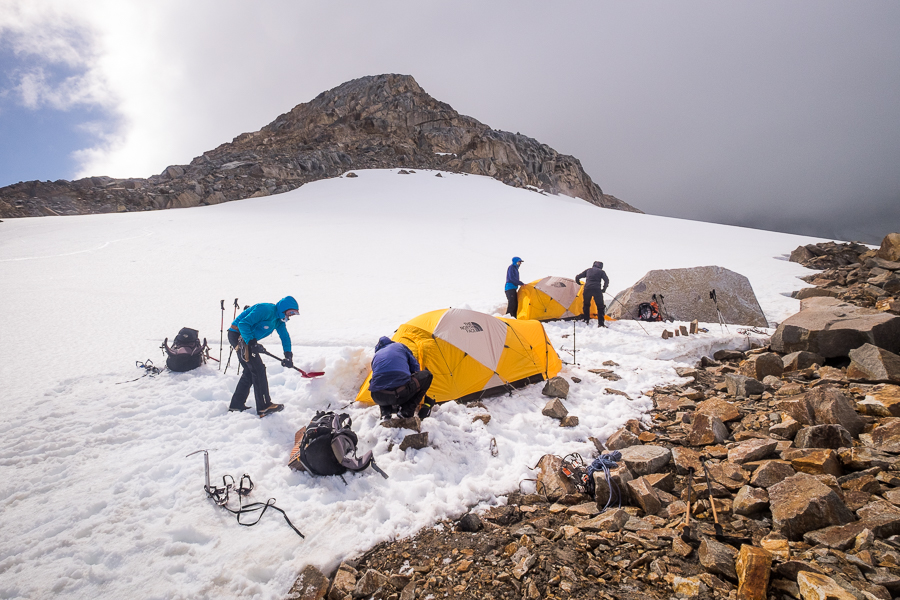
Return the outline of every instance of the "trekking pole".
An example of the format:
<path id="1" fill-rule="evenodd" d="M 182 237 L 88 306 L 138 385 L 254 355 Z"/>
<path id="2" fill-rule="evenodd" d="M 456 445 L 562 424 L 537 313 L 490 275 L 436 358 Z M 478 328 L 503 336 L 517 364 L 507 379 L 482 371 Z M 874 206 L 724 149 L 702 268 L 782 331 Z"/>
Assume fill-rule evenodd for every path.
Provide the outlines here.
<path id="1" fill-rule="evenodd" d="M 219 363 L 218 369 L 221 370 L 221 366 L 222 352 L 224 336 L 224 298 L 220 302 L 221 313 L 220 328 L 220 350 L 218 363 Z"/>
<path id="2" fill-rule="evenodd" d="M 225 370 L 224 370 L 223 374 L 227 374 L 227 370 L 230 365 L 230 362 L 234 349 L 233 345 L 230 349 L 229 355 Z M 237 297 L 234 301 L 234 313 L 233 320 L 236 318 L 237 310 L 239 306 Z M 240 365 L 238 365 L 238 373 L 239 375 Z M 224 299 L 222 302 L 224 303 Z"/>
<path id="3" fill-rule="evenodd" d="M 670 314 L 665 303 L 664 296 L 660 293 L 659 298 L 661 307 L 662 307 L 667 319 L 671 322 L 674 322 L 674 319 Z"/>
<path id="4" fill-rule="evenodd" d="M 710 297 L 714 302 L 718 320 L 720 325 L 720 332 L 722 329 L 724 326 L 724 330 L 730 332 L 728 329 L 723 316 L 718 306 L 717 299 L 716 291 L 714 289 L 710 291 Z"/>

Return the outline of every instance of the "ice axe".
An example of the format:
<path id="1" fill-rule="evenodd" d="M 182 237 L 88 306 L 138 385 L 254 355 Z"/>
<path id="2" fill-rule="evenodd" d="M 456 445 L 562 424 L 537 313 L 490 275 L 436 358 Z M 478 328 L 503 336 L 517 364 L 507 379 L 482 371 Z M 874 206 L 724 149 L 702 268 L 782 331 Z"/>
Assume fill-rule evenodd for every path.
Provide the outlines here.
<path id="1" fill-rule="evenodd" d="M 315 378 L 323 375 L 326 373 L 317 371 L 313 372 L 307 372 L 295 366 L 291 367 L 299 372 L 303 378 Z M 271 357 L 275 358 L 280 361 L 284 360 L 283 358 L 273 354 L 264 349 L 260 349 L 258 345 L 257 347 L 258 351 Z"/>
<path id="2" fill-rule="evenodd" d="M 725 535 L 722 526 L 718 523 L 717 511 L 712 492 L 711 480 L 706 463 L 706 458 L 704 455 L 701 459 L 706 481 L 709 499 L 714 518 L 715 537 L 717 541 L 727 544 L 739 547 L 744 544 L 749 545 L 753 544 L 752 539 L 734 537 Z"/>

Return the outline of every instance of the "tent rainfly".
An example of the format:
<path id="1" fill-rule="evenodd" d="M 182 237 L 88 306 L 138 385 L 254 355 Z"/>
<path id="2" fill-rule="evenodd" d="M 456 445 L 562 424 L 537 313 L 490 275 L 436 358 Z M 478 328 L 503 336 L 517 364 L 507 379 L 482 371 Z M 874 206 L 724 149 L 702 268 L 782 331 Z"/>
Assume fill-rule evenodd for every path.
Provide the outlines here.
<path id="1" fill-rule="evenodd" d="M 541 321 L 558 320 L 577 318 L 583 316 L 583 285 L 578 285 L 573 279 L 562 277 L 545 277 L 520 287 L 518 291 L 518 306 L 517 319 L 522 320 L 537 320 Z M 592 302 L 591 317 L 597 318 L 596 308 Z"/>
<path id="2" fill-rule="evenodd" d="M 718 265 L 688 268 L 651 271 L 629 288 L 617 294 L 614 300 L 607 305 L 609 314 L 616 319 L 636 319 L 638 304 L 652 301 L 653 295 L 664 297 L 660 306 L 662 317 L 679 321 L 697 320 L 706 323 L 718 323 L 717 305 L 726 324 L 767 327 L 768 323 L 747 277 Z M 716 302 L 709 295 L 714 289 L 716 293 Z"/>
<path id="3" fill-rule="evenodd" d="M 400 326 L 392 337 L 393 341 L 405 344 L 417 358 L 421 367 L 430 371 L 435 377 L 428 394 L 439 403 L 454 400 L 468 401 L 501 394 L 554 377 L 561 370 L 561 361 L 550 343 L 540 322 L 500 318 L 471 310 L 450 308 L 425 313 Z M 368 390 L 371 372 L 361 387 L 355 400 L 366 403 L 373 403 Z"/>

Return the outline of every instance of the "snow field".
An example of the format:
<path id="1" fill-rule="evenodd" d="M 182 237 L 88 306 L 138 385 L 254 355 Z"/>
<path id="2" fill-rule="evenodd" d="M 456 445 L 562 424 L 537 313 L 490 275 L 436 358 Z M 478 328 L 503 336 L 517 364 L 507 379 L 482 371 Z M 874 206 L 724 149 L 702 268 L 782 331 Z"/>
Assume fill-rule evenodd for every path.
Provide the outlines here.
<path id="1" fill-rule="evenodd" d="M 485 410 L 446 402 L 423 425 L 431 447 L 400 452 L 398 446 L 406 432 L 380 428 L 375 408 L 350 404 L 367 370 L 375 341 L 419 313 L 453 305 L 496 314 L 506 308 L 501 285 L 510 256 L 522 255 L 525 282 L 547 275 L 573 276 L 595 260 L 605 261 L 613 295 L 650 270 L 717 264 L 748 276 L 771 324 L 797 311 L 798 302 L 786 296 L 807 270 L 782 258 L 810 238 L 605 210 L 574 200 L 510 188 L 488 178 L 422 171 L 399 178 L 394 171 L 358 171 L 359 178 L 321 181 L 278 196 L 192 209 L 77 217 L 9 220 L 0 224 L 0 339 L 0 378 L 5 400 L 0 430 L 0 597 L 280 598 L 308 562 L 328 571 L 341 559 L 473 508 L 490 506 L 534 476 L 530 469 L 544 453 L 591 455 L 590 435 L 602 439 L 652 406 L 644 391 L 678 379 L 673 368 L 725 347 L 746 347 L 749 338 L 711 323 L 707 334 L 661 340 L 662 323 L 613 322 L 607 330 L 576 324 L 577 365 L 564 366 L 563 377 L 579 376 L 565 404 L 580 426 L 566 430 L 539 413 L 546 401 L 537 385 L 484 402 L 492 419 L 486 424 L 471 419 Z M 253 413 L 226 412 L 237 379 L 234 358 L 226 376 L 212 362 L 194 372 L 140 378 L 134 360 L 165 364 L 157 346 L 184 326 L 197 327 L 218 356 L 219 300 L 225 298 L 227 328 L 235 295 L 244 304 L 276 301 L 289 293 L 297 298 L 302 314 L 289 321 L 297 366 L 312 370 L 324 367 L 326 378 L 305 380 L 266 357 L 272 398 L 287 408 L 260 421 Z M 285 467 L 296 430 L 322 408 L 346 410 L 353 419 L 362 452 L 372 449 L 388 481 L 371 471 L 341 478 L 313 478 Z M 212 484 L 221 485 L 222 475 L 250 474 L 257 487 L 248 501 L 274 499 L 307 538 L 302 541 L 273 510 L 255 527 L 245 528 L 204 496 L 202 455 L 185 455 L 209 448 Z M 545 329 L 563 361 L 572 363 L 572 323 L 548 323 Z M 609 382 L 587 371 L 613 359 L 622 381 Z M 261 341 L 271 352 L 282 354 L 277 335 Z M 633 400 L 605 392 L 608 388 L 625 391 Z M 500 455 L 490 455 L 492 437 Z"/>

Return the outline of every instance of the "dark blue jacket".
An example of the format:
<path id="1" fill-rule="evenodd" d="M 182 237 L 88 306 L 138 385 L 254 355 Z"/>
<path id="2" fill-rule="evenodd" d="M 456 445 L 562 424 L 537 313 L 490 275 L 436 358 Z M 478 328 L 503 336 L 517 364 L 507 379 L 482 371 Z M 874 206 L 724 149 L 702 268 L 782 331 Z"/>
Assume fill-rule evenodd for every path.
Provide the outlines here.
<path id="1" fill-rule="evenodd" d="M 277 304 L 265 303 L 256 304 L 242 311 L 235 319 L 232 324 L 232 329 L 238 330 L 244 340 L 248 342 L 252 339 L 261 340 L 277 330 L 282 343 L 282 347 L 285 352 L 291 351 L 291 340 L 284 321 L 284 314 L 288 309 L 298 310 L 298 305 L 294 297 L 288 296 L 280 300 Z"/>
<path id="2" fill-rule="evenodd" d="M 409 382 L 412 373 L 418 372 L 420 368 L 419 364 L 412 352 L 403 344 L 394 342 L 386 337 L 381 337 L 375 348 L 375 355 L 372 361 L 372 375 L 369 385 L 369 391 L 393 390 Z"/>
<path id="3" fill-rule="evenodd" d="M 514 263 L 508 267 L 506 281 L 505 290 L 515 289 L 519 286 L 525 285 L 526 284 L 519 279 L 519 267 Z"/>

